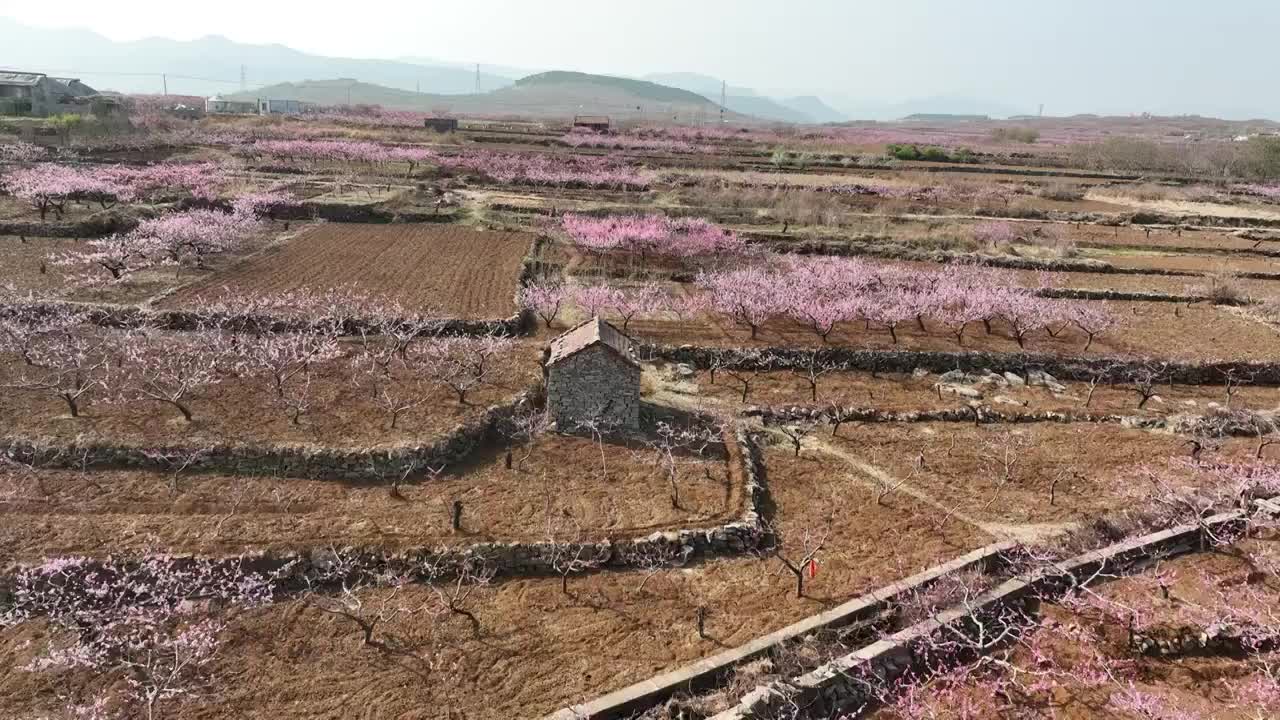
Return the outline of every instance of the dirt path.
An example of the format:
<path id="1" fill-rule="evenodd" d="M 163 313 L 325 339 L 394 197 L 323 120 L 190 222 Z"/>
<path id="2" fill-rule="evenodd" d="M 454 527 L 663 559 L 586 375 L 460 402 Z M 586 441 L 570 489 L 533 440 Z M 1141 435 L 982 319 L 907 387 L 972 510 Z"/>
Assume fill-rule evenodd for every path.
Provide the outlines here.
<path id="1" fill-rule="evenodd" d="M 1064 533 L 1077 527 L 1076 523 L 1046 523 L 1014 524 L 985 521 L 949 506 L 910 482 L 910 478 L 900 478 L 848 451 L 838 447 L 821 437 L 809 436 L 803 441 L 802 452 L 817 452 L 834 458 L 850 468 L 850 477 L 878 494 L 884 486 L 896 488 L 891 492 L 905 494 L 942 512 L 946 518 L 953 518 L 999 539 L 1023 542 L 1033 542 Z M 706 413 L 722 415 L 736 415 L 740 408 L 736 403 L 678 390 L 680 383 L 672 381 L 659 371 L 647 373 L 651 389 L 644 399 L 651 403 L 688 412 Z M 782 440 L 781 434 L 770 433 Z"/>
<path id="2" fill-rule="evenodd" d="M 851 475 L 858 481 L 877 493 L 884 487 L 895 487 L 894 492 L 904 493 L 943 512 L 946 517 L 956 519 L 1002 540 L 1012 540 L 1020 542 L 1032 542 L 1063 533 L 1076 527 L 1075 523 L 1011 524 L 985 522 L 954 507 L 949 507 L 926 492 L 912 485 L 909 480 L 897 477 L 851 453 L 835 446 L 821 438 L 810 437 L 805 439 L 803 446 L 804 450 L 820 452 L 840 460 L 855 470 Z"/>

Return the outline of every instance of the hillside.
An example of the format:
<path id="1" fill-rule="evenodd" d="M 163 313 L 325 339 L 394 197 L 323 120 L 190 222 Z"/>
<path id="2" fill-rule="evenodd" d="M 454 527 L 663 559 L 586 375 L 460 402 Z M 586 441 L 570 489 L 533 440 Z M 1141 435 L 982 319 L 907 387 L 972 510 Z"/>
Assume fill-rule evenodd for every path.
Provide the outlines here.
<path id="1" fill-rule="evenodd" d="M 696 93 L 681 89 L 643 80 L 565 71 L 551 71 L 529 76 L 516 81 L 513 88 L 529 91 L 549 90 L 555 93 L 570 88 L 590 88 L 594 90 L 605 90 L 615 94 L 631 96 L 639 100 L 661 103 L 682 104 L 696 107 L 711 104 L 710 100 Z"/>
<path id="2" fill-rule="evenodd" d="M 834 122 L 845 120 L 845 115 L 831 108 L 818 98 L 810 96 L 780 99 L 765 96 L 752 89 L 730 85 L 726 89 L 725 105 L 733 112 L 768 121 L 799 123 L 811 123 Z M 721 96 L 722 86 L 720 80 L 699 73 L 675 72 L 646 75 L 646 79 L 695 92 L 717 103 Z"/>
<path id="3" fill-rule="evenodd" d="M 238 91 L 242 65 L 250 86 L 261 86 L 307 78 L 353 77 L 369 83 L 411 91 L 419 87 L 426 93 L 453 94 L 474 92 L 476 78 L 474 69 L 393 61 L 320 56 L 301 52 L 278 44 L 262 45 L 238 43 L 217 35 L 189 41 L 149 38 L 131 42 L 116 42 L 90 31 L 36 28 L 0 16 L 0 67 L 79 76 L 96 89 L 126 92 L 159 93 L 165 85 L 159 73 L 166 73 L 168 92 L 176 94 L 208 95 Z M 481 87 L 488 91 L 512 84 L 510 78 L 482 72 Z"/>
<path id="4" fill-rule="evenodd" d="M 237 99 L 265 98 L 297 100 L 325 105 L 346 104 L 376 104 L 391 109 L 487 116 L 513 115 L 565 119 L 581 114 L 606 114 L 617 120 L 646 122 L 707 120 L 719 116 L 719 106 L 694 93 L 649 82 L 578 73 L 552 72 L 527 77 L 510 86 L 482 94 L 439 94 L 417 93 L 344 78 L 281 83 L 226 96 Z M 730 118 L 740 122 L 746 119 L 731 112 Z"/>
<path id="5" fill-rule="evenodd" d="M 295 100 L 323 105 L 335 105 L 354 104 L 379 105 L 389 109 L 423 111 L 430 111 L 436 106 L 466 96 L 419 93 L 363 82 L 348 78 L 338 78 L 327 80 L 310 80 L 280 83 L 260 88 L 244 93 L 223 94 L 229 99 L 250 100 L 258 98 L 267 98 L 279 100 Z"/>
<path id="6" fill-rule="evenodd" d="M 847 121 L 848 117 L 843 113 L 830 106 L 818 96 L 798 96 L 779 101 L 788 108 L 805 114 L 815 123 L 830 123 Z"/>

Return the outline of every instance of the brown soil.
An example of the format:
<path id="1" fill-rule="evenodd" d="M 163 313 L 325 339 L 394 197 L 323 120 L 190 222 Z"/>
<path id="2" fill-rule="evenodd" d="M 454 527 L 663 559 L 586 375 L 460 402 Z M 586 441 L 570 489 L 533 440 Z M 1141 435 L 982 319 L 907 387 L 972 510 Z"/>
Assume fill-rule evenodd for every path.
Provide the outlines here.
<path id="1" fill-rule="evenodd" d="M 1123 252 L 1125 253 L 1107 253 L 1098 257 L 1118 267 L 1131 268 L 1150 268 L 1207 273 L 1280 273 L 1280 258 L 1256 257 L 1235 257 L 1215 255 L 1171 254 Z"/>
<path id="2" fill-rule="evenodd" d="M 167 444 L 289 444 L 345 448 L 364 448 L 430 441 L 461 422 L 474 417 L 491 405 L 508 402 L 518 393 L 532 387 L 538 376 L 539 348 L 523 344 L 500 362 L 484 384 L 469 392 L 463 405 L 447 387 L 423 384 L 430 399 L 401 417 L 395 430 L 390 429 L 390 415 L 373 403 L 368 389 L 354 382 L 351 368 L 343 358 L 316 367 L 311 388 L 312 406 L 294 426 L 285 408 L 275 404 L 269 378 L 260 376 L 226 377 L 220 383 L 195 390 L 189 398 L 195 421 L 187 424 L 176 409 L 150 400 L 109 405 L 89 399 L 80 418 L 69 418 L 65 404 L 50 393 L 30 391 L 0 393 L 0 436 L 47 437 L 66 442 L 78 438 L 85 441 L 99 440 L 132 445 Z M 6 384 L 21 371 L 21 361 L 11 356 L 0 356 L 0 384 Z"/>
<path id="3" fill-rule="evenodd" d="M 1041 274 L 1031 271 L 1014 271 L 1022 284 L 1029 287 L 1040 287 L 1040 277 L 1047 279 L 1049 287 L 1100 290 L 1112 290 L 1124 292 L 1138 292 L 1204 296 L 1208 294 L 1210 280 L 1202 276 L 1170 276 L 1072 272 L 1054 272 Z M 1230 281 L 1251 297 L 1262 298 L 1280 295 L 1280 282 L 1268 280 L 1239 279 Z"/>
<path id="4" fill-rule="evenodd" d="M 834 523 L 815 578 L 807 583 L 806 598 L 794 598 L 794 579 L 773 559 L 718 560 L 645 578 L 643 573 L 603 573 L 571 579 L 568 596 L 561 593 L 559 579 L 505 581 L 473 596 L 467 605 L 481 622 L 481 636 L 474 639 L 465 619 L 456 616 L 404 615 L 378 626 L 378 639 L 399 650 L 388 652 L 362 646 L 354 626 L 297 600 L 234 614 L 213 672 L 214 683 L 198 695 L 167 705 L 166 717 L 436 717 L 428 708 L 440 708 L 473 720 L 531 718 L 640 680 L 750 639 L 989 542 L 984 533 L 954 521 L 937 530 L 934 509 L 904 500 L 891 507 L 878 506 L 861 484 L 833 481 L 829 464 L 810 457 L 794 460 L 779 452 L 769 452 L 769 479 L 785 547 L 793 554 L 804 529 L 820 529 L 830 514 Z M 7 710 L 19 713 L 56 704 L 54 687 L 37 673 L 0 673 L 0 695 Z M 7 668 L 26 664 L 43 647 L 38 623 L 0 631 L 0 660 Z M 100 693 L 112 679 L 63 674 L 59 693 Z M 399 600 L 410 609 L 436 600 L 430 589 L 413 586 L 400 591 Z M 694 631 L 698 606 L 707 607 L 707 640 Z M 367 591 L 362 597 L 372 605 L 388 591 Z"/>
<path id="5" fill-rule="evenodd" d="M 923 492 L 942 506 L 977 522 L 1012 525 L 1075 522 L 1140 504 L 1155 490 L 1142 480 L 1141 467 L 1176 468 L 1177 457 L 1190 453 L 1184 437 L 1111 426 L 1082 424 L 974 425 L 963 423 L 915 423 L 896 425 L 844 425 L 833 439 L 823 430 L 814 440 L 833 447 L 846 472 L 858 472 L 865 482 L 890 487 L 905 479 L 906 485 L 887 496 L 894 503 L 906 492 Z M 1251 449 L 1243 442 L 1226 442 L 1220 451 L 1224 457 L 1244 458 Z M 875 470 L 889 474 L 876 480 Z"/>
<path id="6" fill-rule="evenodd" d="M 133 273 L 120 282 L 93 287 L 76 286 L 71 283 L 71 277 L 78 272 L 97 270 L 60 266 L 48 261 L 43 272 L 40 265 L 52 255 L 88 250 L 89 239 L 51 238 L 29 236 L 24 244 L 19 237 L 0 235 L 0 284 L 8 283 L 20 290 L 59 296 L 78 301 L 130 304 L 143 303 L 163 293 L 217 274 L 238 261 L 260 251 L 275 239 L 288 237 L 281 223 L 276 223 L 246 242 L 234 253 L 210 256 L 203 267 L 154 268 Z"/>
<path id="7" fill-rule="evenodd" d="M 1113 302 L 1108 305 L 1124 325 L 1096 339 L 1088 355 L 1138 355 L 1190 361 L 1219 359 L 1242 360 L 1273 359 L 1277 335 L 1270 328 L 1232 313 L 1229 309 L 1200 304 L 1192 306 L 1160 302 Z M 749 330 L 724 317 L 704 316 L 687 322 L 643 319 L 630 322 L 630 334 L 634 337 L 672 345 L 755 346 L 821 346 L 822 340 L 811 330 L 789 319 L 774 319 L 761 328 L 753 342 Z M 830 335 L 828 344 L 871 349 L 950 351 L 962 349 L 945 329 L 926 322 L 928 333 L 922 333 L 913 321 L 898 327 L 898 344 L 894 344 L 887 330 L 875 327 L 867 331 L 862 323 L 845 323 Z M 1055 339 L 1040 331 L 1027 338 L 1025 351 L 1066 356 L 1080 355 L 1087 340 L 1072 327 Z M 995 322 L 993 335 L 986 335 L 979 324 L 966 330 L 963 349 L 1018 353 L 1020 348 L 1000 322 Z M 690 292 L 690 288 L 681 286 L 676 292 Z"/>
<path id="8" fill-rule="evenodd" d="M 0 221 L 23 222 L 41 222 L 39 210 L 30 203 L 15 196 L 0 196 Z M 64 212 L 60 218 L 51 207 L 47 213 L 45 222 L 71 222 L 87 220 L 94 215 L 105 211 L 98 203 L 85 203 L 70 201 L 65 203 Z"/>
<path id="9" fill-rule="evenodd" d="M 992 706 L 991 686 L 961 688 L 960 696 L 992 717 L 1050 717 L 1077 720 L 1106 720 L 1153 717 L 1145 714 L 1126 714 L 1110 703 L 1126 685 L 1159 700 L 1165 712 L 1182 711 L 1180 718 L 1213 718 L 1223 720 L 1249 720 L 1274 716 L 1277 707 L 1263 703 L 1249 693 L 1236 693 L 1265 678 L 1263 667 L 1280 659 L 1275 652 L 1248 657 L 1222 656 L 1193 656 L 1170 659 L 1136 656 L 1129 648 L 1124 622 L 1103 623 L 1091 613 L 1078 613 L 1056 604 L 1044 606 L 1044 618 L 1030 641 L 1042 641 L 1043 657 L 1033 658 L 1024 647 L 1013 651 L 1012 666 L 1035 673 L 1053 664 L 1070 672 L 1089 672 L 1097 667 L 1097 655 L 1118 663 L 1117 681 L 1083 682 L 1067 675 L 1051 680 L 1052 703 L 1045 705 L 1045 691 L 1034 692 L 1032 699 L 1007 703 L 1015 694 L 999 693 L 998 707 Z M 1276 543 L 1273 535 L 1260 539 L 1251 538 L 1219 551 L 1187 555 L 1161 562 L 1156 569 L 1163 573 L 1170 597 L 1166 600 L 1150 573 L 1098 585 L 1095 592 L 1125 608 L 1141 608 L 1157 624 L 1165 620 L 1175 623 L 1186 605 L 1240 603 L 1244 595 L 1236 591 L 1251 577 L 1251 603 L 1270 601 L 1269 611 L 1280 596 L 1280 584 L 1273 575 L 1258 581 L 1238 552 Z M 957 713 L 953 707 L 934 703 L 929 717 L 944 720 L 978 715 Z M 869 715 L 875 720 L 900 720 L 903 715 L 887 707 Z M 1024 684 L 1034 683 L 1034 674 L 1022 677 Z M 957 698 L 935 692 L 958 705 Z"/>
<path id="10" fill-rule="evenodd" d="M 548 537 L 548 521 L 572 517 L 585 538 L 640 536 L 668 528 L 718 524 L 737 518 L 742 510 L 741 478 L 729 476 L 725 456 L 681 457 L 677 469 L 681 508 L 672 507 L 667 479 L 656 463 L 657 453 L 638 444 L 597 446 L 591 439 L 550 434 L 542 436 L 529 448 L 514 447 L 514 469 L 506 470 L 504 448 L 495 446 L 479 452 L 465 465 L 447 468 L 439 477 L 413 479 L 392 492 L 389 485 L 272 477 L 158 473 L 116 470 L 88 473 L 53 470 L 0 473 L 0 564 L 66 555 L 101 555 L 109 553 L 174 552 L 219 555 L 271 549 L 357 546 L 404 547 L 502 540 L 538 541 Z M 453 501 L 463 502 L 463 532 L 453 534 L 449 520 Z"/>
<path id="11" fill-rule="evenodd" d="M 752 379 L 747 404 L 772 406 L 837 404 L 842 406 L 869 407 L 891 411 L 913 411 L 968 407 L 973 399 L 944 391 L 940 400 L 937 390 L 938 374 L 919 377 L 897 374 L 878 374 L 877 378 L 863 372 L 835 372 L 826 374 L 818 380 L 816 402 L 808 379 L 792 372 L 764 372 Z M 971 386 L 983 395 L 976 399 L 993 410 L 1012 413 L 1045 411 L 1161 417 L 1182 414 L 1202 414 L 1210 412 L 1214 405 L 1226 407 L 1226 387 L 1177 385 L 1164 388 L 1141 409 L 1137 407 L 1142 395 L 1127 386 L 1098 385 L 1087 407 L 1090 385 L 1082 382 L 1063 382 L 1067 389 L 1059 394 L 1041 386 L 1035 387 L 987 384 Z M 693 382 L 675 385 L 678 391 L 693 398 L 704 397 L 735 405 L 740 404 L 742 384 L 721 371 L 712 385 L 708 372 L 700 371 Z M 1234 409 L 1280 410 L 1280 388 L 1263 386 L 1233 388 L 1230 407 Z"/>
<path id="12" fill-rule="evenodd" d="M 304 288 L 323 290 L 348 285 L 371 295 L 391 298 L 415 309 L 439 312 L 442 316 L 475 319 L 503 318 L 515 313 L 514 296 L 523 261 L 534 239 L 530 234 L 489 232 L 451 226 L 412 225 L 323 224 L 280 246 L 219 273 L 176 294 L 166 304 L 179 306 L 205 296 L 216 296 L 226 291 L 268 293 Z"/>

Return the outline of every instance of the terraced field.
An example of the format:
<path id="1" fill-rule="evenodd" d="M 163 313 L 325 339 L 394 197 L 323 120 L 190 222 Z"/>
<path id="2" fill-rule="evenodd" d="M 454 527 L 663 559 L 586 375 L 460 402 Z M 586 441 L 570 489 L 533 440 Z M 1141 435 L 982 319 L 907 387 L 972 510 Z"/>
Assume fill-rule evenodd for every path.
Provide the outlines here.
<path id="1" fill-rule="evenodd" d="M 461 319 L 490 319 L 507 317 L 515 312 L 514 296 L 525 256 L 534 242 L 533 234 L 489 232 L 465 228 L 421 225 L 325 224 L 183 290 L 170 300 L 175 307 L 224 293 L 275 293 L 301 289 L 323 290 L 348 285 L 362 292 L 395 300 L 409 308 Z"/>

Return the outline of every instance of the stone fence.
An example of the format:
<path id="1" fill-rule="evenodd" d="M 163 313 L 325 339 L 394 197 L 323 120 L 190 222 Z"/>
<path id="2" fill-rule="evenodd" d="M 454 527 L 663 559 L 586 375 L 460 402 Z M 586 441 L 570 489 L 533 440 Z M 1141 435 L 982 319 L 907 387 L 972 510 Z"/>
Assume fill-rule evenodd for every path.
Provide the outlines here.
<path id="1" fill-rule="evenodd" d="M 79 238 L 97 238 L 116 233 L 126 233 L 136 228 L 146 213 L 138 213 L 138 217 L 118 212 L 105 212 L 80 221 L 65 220 L 49 221 L 0 221 L 0 235 L 11 235 L 19 238 L 27 236 L 34 237 Z"/>
<path id="2" fill-rule="evenodd" d="M 36 463 L 41 467 L 167 469 L 160 456 L 196 458 L 188 468 L 193 471 L 251 475 L 298 477 L 356 482 L 376 482 L 433 467 L 457 464 L 465 459 L 484 443 L 500 435 L 508 421 L 532 403 L 532 392 L 526 391 L 509 404 L 491 406 L 478 418 L 458 425 L 448 433 L 426 445 L 400 445 L 378 450 L 341 450 L 300 445 L 216 445 L 211 447 L 151 446 L 142 447 L 104 442 L 80 442 L 57 444 L 24 438 L 0 438 L 13 458 Z"/>
<path id="3" fill-rule="evenodd" d="M 82 313 L 90 324 L 114 328 L 132 328 L 149 327 L 172 331 L 192 331 L 208 327 L 215 327 L 235 332 L 307 332 L 329 327 L 322 321 L 271 315 L 224 313 L 206 313 L 178 310 L 159 310 L 130 305 L 60 301 L 38 301 L 0 305 L 0 318 L 19 314 L 49 315 L 68 311 Z M 483 320 L 439 319 L 423 328 L 423 335 L 468 336 L 496 335 L 517 336 L 525 334 L 532 325 L 526 312 L 519 312 L 505 319 Z M 364 331 L 377 331 L 386 324 L 370 318 L 344 318 L 341 328 L 342 335 L 357 335 Z"/>
<path id="4" fill-rule="evenodd" d="M 908 595 L 925 590 L 939 579 L 956 572 L 976 569 L 986 571 L 991 565 L 1002 563 L 1002 557 L 1017 547 L 1012 543 L 1003 542 L 990 545 L 848 601 L 838 606 L 741 645 L 672 671 L 613 692 L 592 701 L 566 708 L 548 716 L 544 720 L 614 720 L 630 717 L 681 693 L 695 692 L 713 687 L 724 680 L 733 669 L 764 655 L 780 646 L 825 630 L 836 629 L 872 619 Z"/>
<path id="5" fill-rule="evenodd" d="M 1216 415 L 1181 414 L 1166 416 L 1137 416 L 1113 414 L 1046 411 L 1003 411 L 986 406 L 974 405 L 934 410 L 891 411 L 868 407 L 830 405 L 825 407 L 801 406 L 768 407 L 752 406 L 741 412 L 744 417 L 758 417 L 765 426 L 807 422 L 838 424 L 850 422 L 877 424 L 947 422 L 961 422 L 979 424 L 1089 423 L 1117 425 L 1128 428 L 1168 431 L 1181 434 L 1205 434 L 1217 437 L 1242 437 L 1257 438 L 1280 430 L 1280 419 L 1272 412 L 1234 411 Z"/>
<path id="6" fill-rule="evenodd" d="M 759 548 L 768 538 L 762 513 L 768 505 L 767 484 L 755 438 L 740 427 L 725 436 L 730 462 L 737 465 L 743 484 L 743 507 L 737 519 L 719 526 L 661 531 L 639 538 L 614 537 L 594 542 L 483 542 L 459 547 L 437 546 L 388 551 L 377 547 L 325 547 L 294 551 L 267 551 L 228 557 L 171 554 L 168 559 L 177 569 L 210 568 L 269 576 L 278 590 L 292 592 L 333 585 L 342 581 L 376 582 L 379 577 L 400 576 L 423 582 L 456 577 L 459 567 L 480 567 L 493 572 L 493 577 L 544 577 L 612 569 L 649 569 L 684 565 L 694 559 L 746 553 Z M 112 557 L 82 562 L 75 571 L 83 579 L 99 572 L 119 576 L 122 569 L 138 565 L 138 558 Z M 6 601 L 18 575 L 32 568 L 28 565 L 13 565 L 0 576 L 0 606 Z M 571 557 L 579 562 L 565 564 Z"/>
<path id="7" fill-rule="evenodd" d="M 784 370 L 803 367 L 813 358 L 823 364 L 841 365 L 845 370 L 909 374 L 919 369 L 939 374 L 957 370 L 969 373 L 986 371 L 1024 375 L 1031 371 L 1046 372 L 1060 379 L 1079 381 L 1128 382 L 1149 373 L 1157 382 L 1187 385 L 1224 385 L 1229 377 L 1234 383 L 1243 380 L 1252 385 L 1280 385 L 1280 362 L 1249 362 L 1239 361 L 1189 362 L 1137 358 L 1062 356 L 1026 352 L 871 350 L 846 347 L 798 348 L 790 347 L 725 348 L 638 343 L 636 349 L 642 359 L 686 364 L 699 369 L 729 366 L 762 370 Z"/>
<path id="8" fill-rule="evenodd" d="M 1060 259 L 1022 257 L 933 249 L 914 248 L 897 243 L 886 243 L 839 239 L 821 240 L 790 239 L 786 240 L 758 240 L 760 244 L 778 254 L 851 257 L 867 257 L 885 260 L 936 263 L 942 264 L 967 263 L 1001 269 L 1058 272 L 1075 272 L 1099 274 L 1197 278 L 1205 276 L 1203 272 L 1149 267 L 1125 267 L 1094 259 Z M 1280 280 L 1280 272 L 1249 271 L 1234 274 L 1241 279 Z"/>
<path id="9" fill-rule="evenodd" d="M 985 620 L 987 637 L 1013 617 L 1022 618 L 1039 600 L 1056 597 L 1103 575 L 1125 572 L 1156 555 L 1164 558 L 1204 549 L 1207 533 L 1243 524 L 1249 516 L 1243 511 L 1233 511 L 1209 517 L 1196 524 L 1183 525 L 1125 541 L 1057 563 L 1053 563 L 1007 581 L 962 606 L 953 607 L 785 683 L 774 683 L 755 689 L 736 706 L 715 716 L 712 720 L 750 720 L 776 717 L 781 708 L 803 708 L 799 717 L 825 718 L 855 714 L 878 701 L 873 689 L 885 687 L 912 669 L 926 669 L 924 654 L 934 638 L 947 631 L 971 635 L 979 631 L 975 619 Z"/>

